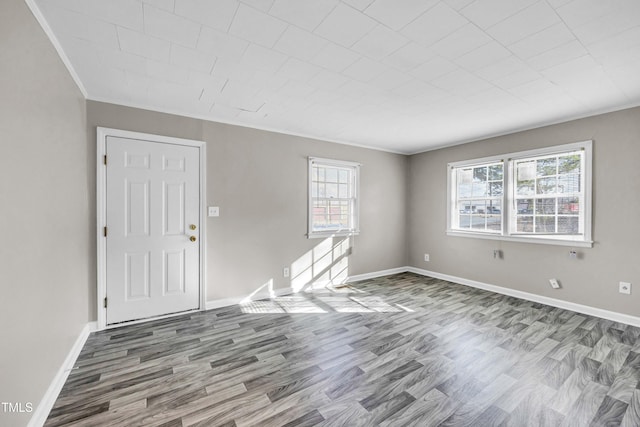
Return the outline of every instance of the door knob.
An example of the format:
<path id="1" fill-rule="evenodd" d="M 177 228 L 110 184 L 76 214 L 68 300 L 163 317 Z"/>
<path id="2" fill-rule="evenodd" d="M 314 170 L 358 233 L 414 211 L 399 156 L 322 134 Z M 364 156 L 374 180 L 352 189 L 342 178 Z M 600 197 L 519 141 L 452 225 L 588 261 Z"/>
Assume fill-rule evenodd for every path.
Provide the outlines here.
<path id="1" fill-rule="evenodd" d="M 197 228 L 195 224 L 192 224 L 188 227 L 192 230 L 195 230 Z"/>
<path id="2" fill-rule="evenodd" d="M 190 236 L 190 240 L 191 242 L 195 242 L 197 240 L 196 236 Z"/>

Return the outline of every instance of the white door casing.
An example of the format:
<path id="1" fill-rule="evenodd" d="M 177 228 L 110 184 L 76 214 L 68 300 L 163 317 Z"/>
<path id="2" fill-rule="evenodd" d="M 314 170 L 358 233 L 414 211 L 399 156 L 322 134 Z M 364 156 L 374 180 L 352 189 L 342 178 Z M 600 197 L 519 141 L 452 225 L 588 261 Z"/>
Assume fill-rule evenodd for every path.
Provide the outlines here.
<path id="1" fill-rule="evenodd" d="M 98 142 L 108 161 L 99 162 L 99 175 L 98 224 L 106 226 L 107 235 L 98 236 L 98 302 L 107 302 L 98 306 L 99 327 L 193 310 L 203 307 L 203 267 L 203 205 L 202 200 L 204 180 L 203 143 L 199 142 L 99 128 Z"/>

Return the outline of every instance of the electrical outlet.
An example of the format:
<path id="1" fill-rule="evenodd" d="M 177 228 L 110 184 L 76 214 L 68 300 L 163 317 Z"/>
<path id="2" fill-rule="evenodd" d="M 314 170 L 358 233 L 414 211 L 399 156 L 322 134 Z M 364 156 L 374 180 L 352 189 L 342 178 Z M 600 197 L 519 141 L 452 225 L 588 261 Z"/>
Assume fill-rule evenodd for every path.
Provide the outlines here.
<path id="1" fill-rule="evenodd" d="M 208 209 L 208 216 L 211 217 L 218 217 L 220 214 L 220 209 L 219 207 L 209 206 Z"/>
<path id="2" fill-rule="evenodd" d="M 569 253 L 569 258 L 573 259 L 577 259 L 578 257 L 577 251 L 573 250 L 570 250 Z"/>
<path id="3" fill-rule="evenodd" d="M 551 279 L 549 279 L 550 286 L 555 289 L 559 289 L 560 287 L 560 285 L 557 279 L 553 278 Z"/>
<path id="4" fill-rule="evenodd" d="M 425 262 L 429 262 L 430 261 L 430 257 L 429 254 L 424 254 L 424 260 Z"/>
<path id="5" fill-rule="evenodd" d="M 619 293 L 626 294 L 631 294 L 631 283 L 625 282 L 619 282 Z"/>
<path id="6" fill-rule="evenodd" d="M 288 278 L 290 275 L 290 269 L 288 267 L 284 267 L 283 270 L 283 276 L 284 278 Z"/>
<path id="7" fill-rule="evenodd" d="M 494 250 L 493 253 L 493 258 L 496 259 L 502 259 L 502 251 L 500 250 Z"/>

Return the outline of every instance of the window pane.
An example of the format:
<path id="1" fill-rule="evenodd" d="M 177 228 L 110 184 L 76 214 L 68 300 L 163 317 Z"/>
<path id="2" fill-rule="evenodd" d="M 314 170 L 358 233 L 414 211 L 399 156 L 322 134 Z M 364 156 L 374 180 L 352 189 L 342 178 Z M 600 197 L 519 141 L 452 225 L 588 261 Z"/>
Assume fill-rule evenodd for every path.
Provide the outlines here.
<path id="1" fill-rule="evenodd" d="M 485 230 L 486 226 L 486 220 L 485 215 L 472 215 L 471 218 L 471 224 L 473 229 Z"/>
<path id="2" fill-rule="evenodd" d="M 326 196 L 325 185 L 327 184 L 322 183 L 318 183 L 318 197 L 321 198 L 325 198 Z"/>
<path id="3" fill-rule="evenodd" d="M 318 181 L 324 181 L 325 179 L 325 167 L 318 167 L 318 175 L 317 177 Z"/>
<path id="4" fill-rule="evenodd" d="M 349 181 L 349 171 L 342 169 L 340 170 L 339 171 L 339 181 L 342 183 L 348 183 Z"/>
<path id="5" fill-rule="evenodd" d="M 579 193 L 581 189 L 580 188 L 580 175 L 576 174 L 570 174 L 566 175 L 560 175 L 558 178 L 558 193 Z"/>
<path id="6" fill-rule="evenodd" d="M 533 217 L 531 216 L 518 216 L 517 219 L 517 231 L 520 232 L 533 232 Z"/>
<path id="7" fill-rule="evenodd" d="M 469 215 L 460 215 L 459 218 L 459 227 L 462 228 L 470 228 L 471 220 L 471 216 Z"/>
<path id="8" fill-rule="evenodd" d="M 473 178 L 474 182 L 478 182 L 487 181 L 487 167 L 477 167 L 473 169 Z"/>
<path id="9" fill-rule="evenodd" d="M 558 198 L 558 214 L 579 214 L 580 210 L 579 198 L 575 197 L 569 198 Z"/>
<path id="10" fill-rule="evenodd" d="M 555 215 L 556 213 L 556 198 L 545 198 L 543 199 L 537 199 L 535 204 L 536 206 L 536 214 Z"/>
<path id="11" fill-rule="evenodd" d="M 318 179 L 318 168 L 319 167 L 316 166 L 312 167 L 312 179 L 313 181 L 317 181 Z"/>
<path id="12" fill-rule="evenodd" d="M 489 183 L 489 195 L 494 196 L 501 196 L 503 193 L 503 183 L 501 182 L 493 182 Z"/>
<path id="13" fill-rule="evenodd" d="M 487 184 L 486 182 L 478 183 L 474 182 L 472 186 L 472 197 L 479 197 L 486 196 L 487 194 Z"/>
<path id="14" fill-rule="evenodd" d="M 318 186 L 317 182 L 312 182 L 312 190 L 311 188 L 312 197 L 316 198 L 319 197 L 318 194 Z"/>
<path id="15" fill-rule="evenodd" d="M 349 196 L 348 189 L 348 185 L 346 184 L 340 184 L 339 187 L 338 197 L 341 198 L 348 198 Z"/>
<path id="16" fill-rule="evenodd" d="M 335 168 L 326 168 L 326 174 L 325 181 L 328 182 L 337 182 L 338 178 L 338 170 Z"/>
<path id="17" fill-rule="evenodd" d="M 574 155 L 562 156 L 559 159 L 559 174 L 572 173 L 580 173 L 581 163 L 580 154 L 572 154 Z"/>
<path id="18" fill-rule="evenodd" d="M 536 162 L 533 160 L 529 161 L 517 162 L 517 181 L 528 181 L 532 180 L 536 178 Z"/>
<path id="19" fill-rule="evenodd" d="M 337 198 L 338 196 L 338 184 L 330 183 L 324 185 L 326 185 L 326 196 L 324 197 L 333 198 Z"/>
<path id="20" fill-rule="evenodd" d="M 558 217 L 558 232 L 564 234 L 579 234 L 579 216 L 572 216 L 570 217 Z"/>
<path id="21" fill-rule="evenodd" d="M 487 203 L 486 212 L 487 214 L 496 215 L 501 215 L 502 211 L 501 212 L 502 201 L 500 200 L 489 200 Z"/>
<path id="22" fill-rule="evenodd" d="M 523 214 L 528 215 L 533 214 L 533 208 L 534 204 L 533 199 L 521 199 L 517 200 L 517 213 L 519 214 Z"/>
<path id="23" fill-rule="evenodd" d="M 473 169 L 471 168 L 466 168 L 464 169 L 458 169 L 457 176 L 457 182 L 460 184 L 471 184 L 473 180 Z"/>
<path id="24" fill-rule="evenodd" d="M 518 181 L 517 185 L 516 194 L 519 195 L 534 195 L 535 180 L 527 180 L 525 181 Z"/>
<path id="25" fill-rule="evenodd" d="M 464 184 L 459 184 L 458 187 L 458 191 L 457 196 L 459 199 L 462 198 L 466 198 L 471 197 L 471 191 L 472 185 L 471 183 L 468 183 Z"/>
<path id="26" fill-rule="evenodd" d="M 552 158 L 541 159 L 537 160 L 537 177 L 545 176 L 556 175 L 557 171 L 556 166 L 557 168 L 556 157 Z"/>
<path id="27" fill-rule="evenodd" d="M 503 178 L 503 166 L 504 165 L 501 164 L 497 165 L 493 165 L 489 167 L 489 180 L 500 180 L 500 182 Z"/>
<path id="28" fill-rule="evenodd" d="M 539 233 L 555 233 L 555 216 L 536 216 L 536 224 L 535 231 Z"/>
<path id="29" fill-rule="evenodd" d="M 556 192 L 556 181 L 557 181 L 555 177 L 551 178 L 542 178 L 537 181 L 537 194 L 548 194 Z"/>
<path id="30" fill-rule="evenodd" d="M 476 200 L 470 202 L 471 208 L 473 214 L 484 214 L 486 211 L 486 201 L 484 200 Z"/>
<path id="31" fill-rule="evenodd" d="M 459 213 L 464 214 L 471 214 L 472 212 L 472 210 L 471 205 L 469 201 L 464 201 L 466 202 L 460 202 L 458 205 L 458 207 Z"/>

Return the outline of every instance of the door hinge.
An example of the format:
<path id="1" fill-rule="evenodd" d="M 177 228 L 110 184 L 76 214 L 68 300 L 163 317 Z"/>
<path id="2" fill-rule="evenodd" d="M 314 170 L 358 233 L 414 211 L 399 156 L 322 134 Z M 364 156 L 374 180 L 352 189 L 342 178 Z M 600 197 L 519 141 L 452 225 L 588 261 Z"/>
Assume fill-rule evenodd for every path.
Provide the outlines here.
<path id="1" fill-rule="evenodd" d="M 104 165 L 107 165 L 107 155 L 104 155 L 103 157 L 103 161 Z"/>
<path id="2" fill-rule="evenodd" d="M 107 233 L 107 227 L 105 227 L 107 226 L 103 227 L 103 233 L 104 237 L 108 237 L 107 236 L 108 231 Z"/>
<path id="3" fill-rule="evenodd" d="M 104 299 L 104 308 L 107 308 L 107 304 L 108 306 L 107 301 L 108 301 L 106 296 Z"/>

